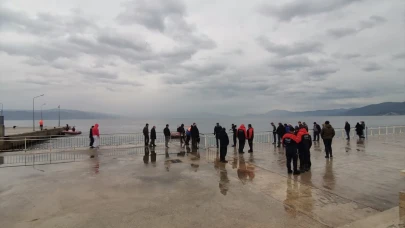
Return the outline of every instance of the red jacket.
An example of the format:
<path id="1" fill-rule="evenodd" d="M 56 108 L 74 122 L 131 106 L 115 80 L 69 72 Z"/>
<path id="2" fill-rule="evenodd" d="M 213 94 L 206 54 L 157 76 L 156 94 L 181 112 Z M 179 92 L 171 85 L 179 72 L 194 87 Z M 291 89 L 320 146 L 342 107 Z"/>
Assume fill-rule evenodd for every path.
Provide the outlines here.
<path id="1" fill-rule="evenodd" d="M 297 144 L 301 142 L 301 138 L 291 133 L 287 133 L 282 137 L 282 141 L 284 141 L 285 138 L 289 138 L 295 141 Z"/>
<path id="2" fill-rule="evenodd" d="M 299 129 L 297 136 L 297 137 L 301 139 L 303 135 L 308 134 L 307 130 L 304 128 L 300 128 L 302 129 Z"/>
<path id="3" fill-rule="evenodd" d="M 247 133 L 247 139 L 251 140 L 252 138 L 253 140 L 254 134 L 254 128 L 250 127 L 252 128 L 248 128 Z"/>
<path id="4" fill-rule="evenodd" d="M 99 137 L 100 136 L 98 127 L 100 126 L 97 124 L 96 123 L 92 130 L 93 137 L 94 136 L 98 136 Z"/>
<path id="5" fill-rule="evenodd" d="M 238 131 L 240 130 L 244 130 L 243 131 L 245 135 L 245 138 L 249 137 L 247 135 L 246 129 L 244 125 L 245 124 L 241 124 L 239 128 L 238 127 Z"/>

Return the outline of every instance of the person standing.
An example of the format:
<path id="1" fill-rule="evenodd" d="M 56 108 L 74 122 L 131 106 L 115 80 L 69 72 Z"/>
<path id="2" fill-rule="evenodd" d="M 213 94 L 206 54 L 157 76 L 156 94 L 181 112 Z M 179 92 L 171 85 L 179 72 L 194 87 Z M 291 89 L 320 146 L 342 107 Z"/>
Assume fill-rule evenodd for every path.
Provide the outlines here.
<path id="1" fill-rule="evenodd" d="M 317 126 L 317 124 L 318 123 L 314 122 L 313 127 L 313 140 L 314 142 L 318 140 L 317 139 L 319 140 L 319 136 L 320 132 Z"/>
<path id="2" fill-rule="evenodd" d="M 302 124 L 307 131 L 308 133 L 309 129 L 307 124 L 305 123 L 307 122 L 303 122 Z"/>
<path id="3" fill-rule="evenodd" d="M 93 131 L 94 126 L 91 126 L 89 133 L 90 144 L 90 148 L 95 148 L 93 146 L 94 142 Z"/>
<path id="4" fill-rule="evenodd" d="M 361 125 L 363 129 L 362 138 L 366 138 L 364 137 L 367 136 L 367 131 L 366 126 L 364 121 L 361 121 Z"/>
<path id="5" fill-rule="evenodd" d="M 214 128 L 214 134 L 216 137 L 216 145 L 218 149 L 219 147 L 219 141 L 220 135 L 222 131 L 222 127 L 218 124 L 220 123 L 216 123 L 216 126 Z"/>
<path id="6" fill-rule="evenodd" d="M 180 124 L 182 125 L 177 129 L 180 134 L 180 142 L 181 146 L 180 144 L 181 148 L 183 145 L 183 141 L 185 145 L 185 133 L 184 124 Z"/>
<path id="7" fill-rule="evenodd" d="M 301 173 L 308 171 L 309 171 L 311 165 L 310 154 L 310 149 L 312 145 L 312 139 L 307 130 L 303 127 L 304 128 L 300 128 L 297 135 L 300 140 L 300 142 L 298 145 L 299 156 L 300 162 L 300 169 L 299 169 Z"/>
<path id="8" fill-rule="evenodd" d="M 150 146 L 152 147 L 156 147 L 155 143 L 156 137 L 156 128 L 154 125 L 151 130 L 150 137 L 151 137 L 151 141 Z"/>
<path id="9" fill-rule="evenodd" d="M 321 136 L 324 142 L 326 155 L 325 158 L 333 158 L 332 151 L 332 141 L 335 135 L 335 131 L 333 127 L 331 126 L 329 121 L 326 121 L 321 131 Z"/>
<path id="10" fill-rule="evenodd" d="M 197 127 L 196 123 L 193 123 L 193 126 L 191 130 L 192 143 L 192 147 L 195 149 L 199 149 L 198 148 L 197 144 L 198 146 L 199 134 L 199 129 Z"/>
<path id="11" fill-rule="evenodd" d="M 42 132 L 43 128 L 43 122 L 42 118 L 39 122 L 40 129 Z"/>
<path id="12" fill-rule="evenodd" d="M 100 125 L 96 123 L 92 129 L 92 134 L 94 139 L 94 143 L 93 146 L 97 148 L 99 148 L 100 140 L 99 126 Z"/>
<path id="13" fill-rule="evenodd" d="M 281 140 L 285 133 L 286 133 L 285 130 L 285 125 L 284 127 L 282 123 L 279 123 L 279 127 L 278 125 L 276 132 L 277 132 L 278 139 L 278 143 L 277 147 L 280 147 L 281 143 L 282 140 Z"/>
<path id="14" fill-rule="evenodd" d="M 356 133 L 359 137 L 359 139 L 362 139 L 363 137 L 363 129 L 362 125 L 357 122 L 356 126 L 355 127 Z"/>
<path id="15" fill-rule="evenodd" d="M 249 148 L 250 148 L 248 152 L 251 153 L 253 153 L 253 147 L 254 133 L 254 129 L 251 124 L 248 124 L 247 137 Z"/>
<path id="16" fill-rule="evenodd" d="M 187 145 L 188 146 L 190 141 L 191 135 L 192 124 L 186 131 L 186 136 L 185 145 Z"/>
<path id="17" fill-rule="evenodd" d="M 144 140 L 145 146 L 148 146 L 149 144 L 149 133 L 148 126 L 149 126 L 147 122 L 145 126 L 143 129 Z"/>
<path id="18" fill-rule="evenodd" d="M 347 138 L 345 139 L 350 140 L 350 133 L 351 127 L 349 123 L 348 122 L 347 120 L 345 123 L 345 127 L 344 127 L 347 137 Z"/>
<path id="19" fill-rule="evenodd" d="M 271 125 L 273 128 L 272 132 L 273 134 L 273 143 L 271 143 L 275 145 L 276 143 L 276 141 L 277 129 L 274 123 L 272 121 Z"/>
<path id="20" fill-rule="evenodd" d="M 243 151 L 245 144 L 247 136 L 246 128 L 245 128 L 244 124 L 241 124 L 238 130 L 238 134 L 239 148 L 239 153 L 244 153 Z"/>
<path id="21" fill-rule="evenodd" d="M 223 128 L 220 134 L 219 141 L 220 139 L 220 162 L 224 163 L 228 163 L 229 162 L 225 160 L 227 153 L 227 148 L 229 144 L 229 138 L 226 132 L 226 130 L 227 129 Z"/>
<path id="22" fill-rule="evenodd" d="M 300 142 L 300 138 L 295 135 L 294 134 L 294 130 L 295 129 L 291 128 L 289 133 L 288 131 L 282 138 L 282 141 L 285 146 L 286 156 L 286 160 L 287 160 L 286 164 L 287 168 L 289 174 L 293 173 L 294 175 L 298 175 L 301 173 L 300 172 L 297 167 L 298 156 L 297 153 L 298 145 Z M 291 160 L 293 163 L 293 171 L 291 168 Z"/>
<path id="23" fill-rule="evenodd" d="M 163 132 L 165 137 L 165 144 L 166 148 L 169 148 L 168 144 L 170 140 L 171 136 L 171 133 L 169 129 L 169 125 L 167 124 L 166 123 L 166 127 Z"/>
<path id="24" fill-rule="evenodd" d="M 237 126 L 234 124 L 232 124 L 233 139 L 233 146 L 231 147 L 236 147 L 237 132 Z"/>

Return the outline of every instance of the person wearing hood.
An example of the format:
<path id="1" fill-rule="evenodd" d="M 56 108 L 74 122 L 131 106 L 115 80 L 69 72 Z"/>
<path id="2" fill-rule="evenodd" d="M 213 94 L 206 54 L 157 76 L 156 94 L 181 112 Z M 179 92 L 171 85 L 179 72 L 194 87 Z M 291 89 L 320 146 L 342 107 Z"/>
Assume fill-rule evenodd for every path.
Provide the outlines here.
<path id="1" fill-rule="evenodd" d="M 329 121 L 326 121 L 321 131 L 321 138 L 322 138 L 324 142 L 326 155 L 325 158 L 333 158 L 332 151 L 332 141 L 335 135 L 335 131 L 333 127 L 331 126 Z"/>
<path id="2" fill-rule="evenodd" d="M 313 139 L 314 143 L 315 141 L 319 141 L 319 137 L 321 130 L 321 129 L 320 125 L 315 122 L 314 123 L 313 127 L 313 131 L 314 137 Z"/>
<path id="3" fill-rule="evenodd" d="M 151 130 L 150 137 L 151 137 L 151 141 L 150 146 L 152 147 L 156 147 L 155 143 L 156 137 L 156 128 L 154 125 Z"/>
<path id="4" fill-rule="evenodd" d="M 229 144 L 229 138 L 226 132 L 226 129 L 224 128 L 223 127 L 219 135 L 220 145 L 220 162 L 224 163 L 228 163 L 229 162 L 225 160 L 227 153 L 227 148 Z"/>
<path id="5" fill-rule="evenodd" d="M 284 124 L 285 130 L 284 132 L 287 133 L 291 132 L 290 131 L 290 126 L 286 124 Z"/>
<path id="6" fill-rule="evenodd" d="M 193 123 L 193 126 L 191 130 L 192 146 L 192 148 L 197 149 L 198 149 L 198 146 L 197 146 L 199 138 L 199 129 L 197 127 L 196 123 Z"/>
<path id="7" fill-rule="evenodd" d="M 145 146 L 148 146 L 149 144 L 149 133 L 148 126 L 149 126 L 147 122 L 145 126 L 143 129 L 144 140 Z"/>
<path id="8" fill-rule="evenodd" d="M 307 131 L 308 133 L 309 129 L 307 124 L 305 123 L 307 122 L 303 122 L 302 124 Z"/>
<path id="9" fill-rule="evenodd" d="M 301 127 L 303 128 L 300 128 L 297 135 L 300 140 L 301 140 L 299 144 L 298 145 L 299 156 L 300 162 L 300 172 L 302 173 L 310 170 L 311 165 L 310 154 L 310 149 L 312 146 L 312 139 L 305 127 Z"/>
<path id="10" fill-rule="evenodd" d="M 163 132 L 165 137 L 165 144 L 166 148 L 169 148 L 168 144 L 170 140 L 171 136 L 171 133 L 169 128 L 169 124 L 166 124 L 166 127 Z"/>
<path id="11" fill-rule="evenodd" d="M 362 125 L 357 122 L 356 126 L 355 127 L 356 132 L 359 137 L 359 139 L 363 138 L 363 129 Z"/>
<path id="12" fill-rule="evenodd" d="M 347 120 L 345 123 L 345 127 L 344 127 L 347 137 L 347 138 L 345 139 L 350 140 L 350 133 L 351 127 L 349 123 L 348 122 Z"/>
<path id="13" fill-rule="evenodd" d="M 288 131 L 282 138 L 282 141 L 285 146 L 286 154 L 286 163 L 287 169 L 289 174 L 293 173 L 294 175 L 298 175 L 301 173 L 300 172 L 297 167 L 297 163 L 298 157 L 297 153 L 298 145 L 301 141 L 299 137 L 294 134 L 294 130 L 295 129 L 291 128 L 289 133 Z M 293 163 L 293 171 L 291 168 L 291 160 Z"/>
<path id="14" fill-rule="evenodd" d="M 218 124 L 220 123 L 216 123 L 216 126 L 214 128 L 214 134 L 216 138 L 216 145 L 218 149 L 219 147 L 219 141 L 220 135 L 222 131 L 222 127 Z"/>
<path id="15" fill-rule="evenodd" d="M 277 132 L 278 139 L 278 143 L 277 147 L 280 147 L 281 145 L 281 140 L 284 135 L 286 132 L 285 133 L 285 128 L 282 123 L 279 123 L 279 127 L 278 125 L 276 132 Z"/>
<path id="16" fill-rule="evenodd" d="M 274 123 L 272 121 L 271 125 L 273 129 L 272 128 L 273 138 L 273 143 L 271 144 L 275 145 L 276 143 L 277 129 Z"/>
<path id="17" fill-rule="evenodd" d="M 250 148 L 248 152 L 251 153 L 253 153 L 253 147 L 254 133 L 254 129 L 251 124 L 248 124 L 247 137 L 249 148 Z"/>
<path id="18" fill-rule="evenodd" d="M 94 148 L 94 145 L 93 147 L 94 142 L 93 131 L 92 131 L 94 127 L 95 126 L 91 126 L 89 133 L 90 144 L 90 148 Z"/>
<path id="19" fill-rule="evenodd" d="M 100 141 L 99 143 L 100 137 L 99 128 L 99 124 L 96 123 L 92 129 L 92 134 L 94 139 L 94 143 L 93 146 L 97 148 L 99 148 L 99 145 Z"/>
<path id="20" fill-rule="evenodd" d="M 238 132 L 239 148 L 239 153 L 244 153 L 243 151 L 245 144 L 247 136 L 246 128 L 245 128 L 244 124 L 241 124 L 239 128 L 238 127 Z"/>
<path id="21" fill-rule="evenodd" d="M 233 139 L 233 143 L 232 147 L 236 147 L 237 132 L 237 126 L 234 124 L 232 124 Z"/>

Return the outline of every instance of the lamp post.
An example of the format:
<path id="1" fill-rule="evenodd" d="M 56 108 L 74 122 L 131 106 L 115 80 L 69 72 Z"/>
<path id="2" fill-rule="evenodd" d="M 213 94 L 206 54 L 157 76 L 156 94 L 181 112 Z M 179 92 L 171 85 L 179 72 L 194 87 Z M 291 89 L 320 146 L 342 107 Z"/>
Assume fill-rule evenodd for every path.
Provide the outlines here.
<path id="1" fill-rule="evenodd" d="M 47 104 L 45 103 L 41 105 L 41 120 L 43 120 L 42 113 L 42 107 Z"/>
<path id="2" fill-rule="evenodd" d="M 35 99 L 41 97 L 45 95 L 43 94 L 35 97 L 33 97 L 33 131 L 35 131 L 35 116 L 34 114 L 35 110 L 35 104 L 34 106 Z"/>
<path id="3" fill-rule="evenodd" d="M 58 115 L 59 113 L 58 118 L 59 116 L 58 121 L 59 119 L 58 123 L 58 127 L 60 127 L 60 104 L 58 107 Z"/>

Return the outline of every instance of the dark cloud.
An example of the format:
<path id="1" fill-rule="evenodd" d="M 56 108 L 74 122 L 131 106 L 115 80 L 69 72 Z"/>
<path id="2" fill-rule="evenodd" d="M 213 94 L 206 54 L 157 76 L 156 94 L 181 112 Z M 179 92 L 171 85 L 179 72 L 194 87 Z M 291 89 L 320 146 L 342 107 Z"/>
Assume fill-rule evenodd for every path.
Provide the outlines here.
<path id="1" fill-rule="evenodd" d="M 341 59 L 352 59 L 361 57 L 362 55 L 358 53 L 336 53 L 332 55 L 333 57 Z"/>
<path id="2" fill-rule="evenodd" d="M 131 49 L 135 51 L 150 51 L 150 47 L 148 43 L 146 42 L 137 41 L 136 39 L 128 40 L 124 38 L 116 36 L 110 35 L 100 35 L 97 40 L 102 45 L 107 45 L 113 47 L 111 48 L 126 49 Z"/>
<path id="3" fill-rule="evenodd" d="M 86 77 L 89 77 L 93 79 L 117 79 L 119 75 L 112 73 L 101 70 L 96 69 L 92 70 L 88 69 L 80 69 L 75 72 L 77 72 L 81 74 Z"/>
<path id="4" fill-rule="evenodd" d="M 395 54 L 392 56 L 394 60 L 395 59 L 405 59 L 405 51 L 400 53 Z"/>
<path id="5" fill-rule="evenodd" d="M 44 86 L 54 84 L 52 81 L 42 79 L 34 78 L 26 78 L 20 81 L 22 83 L 38 85 Z"/>
<path id="6" fill-rule="evenodd" d="M 318 53 L 322 51 L 323 45 L 322 43 L 318 42 L 314 42 L 310 41 L 306 42 L 299 42 L 288 45 L 282 44 L 276 44 L 268 40 L 267 38 L 263 37 L 259 37 L 257 40 L 258 44 L 262 46 L 264 48 L 271 53 L 278 54 L 276 55 L 283 56 L 288 56 L 304 54 L 309 53 Z"/>
<path id="7" fill-rule="evenodd" d="M 382 69 L 382 67 L 376 63 L 369 63 L 368 65 L 362 68 L 364 71 L 368 72 L 377 71 Z"/>
<path id="8" fill-rule="evenodd" d="M 367 20 L 360 21 L 358 27 L 356 28 L 348 28 L 350 27 L 344 28 L 336 28 L 327 30 L 328 35 L 329 35 L 336 38 L 340 38 L 351 35 L 354 35 L 366 29 L 370 29 L 383 23 L 386 22 L 386 19 L 382 17 L 373 15 Z"/>
<path id="9" fill-rule="evenodd" d="M 294 70 L 294 71 L 314 66 L 316 63 L 308 58 L 309 57 L 300 56 L 298 57 L 291 57 L 279 59 L 272 60 L 269 65 L 273 68 L 277 70 L 284 71 Z"/>
<path id="10" fill-rule="evenodd" d="M 369 88 L 357 89 L 344 89 L 332 87 L 324 87 L 326 88 L 322 91 L 313 93 L 317 97 L 318 97 L 323 100 L 330 100 L 343 99 L 360 98 L 369 97 L 367 98 L 374 97 L 377 93 L 378 95 L 378 91 Z"/>
<path id="11" fill-rule="evenodd" d="M 327 76 L 331 74 L 335 73 L 339 71 L 339 69 L 334 67 L 321 67 L 317 68 L 311 69 L 307 72 L 309 77 L 312 79 L 320 80 L 322 79 L 326 79 L 326 75 Z"/>
<path id="12" fill-rule="evenodd" d="M 171 20 L 177 16 L 183 16 L 185 13 L 185 6 L 183 2 L 178 0 L 162 0 L 156 1 L 140 0 L 135 1 L 129 1 L 124 4 L 123 5 L 126 10 L 118 15 L 117 19 L 120 23 L 128 25 L 136 23 L 144 26 L 149 29 L 156 30 L 163 32 L 166 27 L 166 21 Z"/>
<path id="13" fill-rule="evenodd" d="M 302 17 L 300 18 L 307 17 L 313 15 L 330 12 L 347 6 L 355 2 L 359 2 L 363 0 L 330 0 L 326 1 L 322 0 L 308 0 L 304 1 L 300 0 L 294 0 L 279 6 L 274 6 L 267 4 L 263 4 L 259 6 L 258 10 L 261 14 L 265 16 L 274 17 L 282 21 L 289 21 L 296 17 Z"/>

